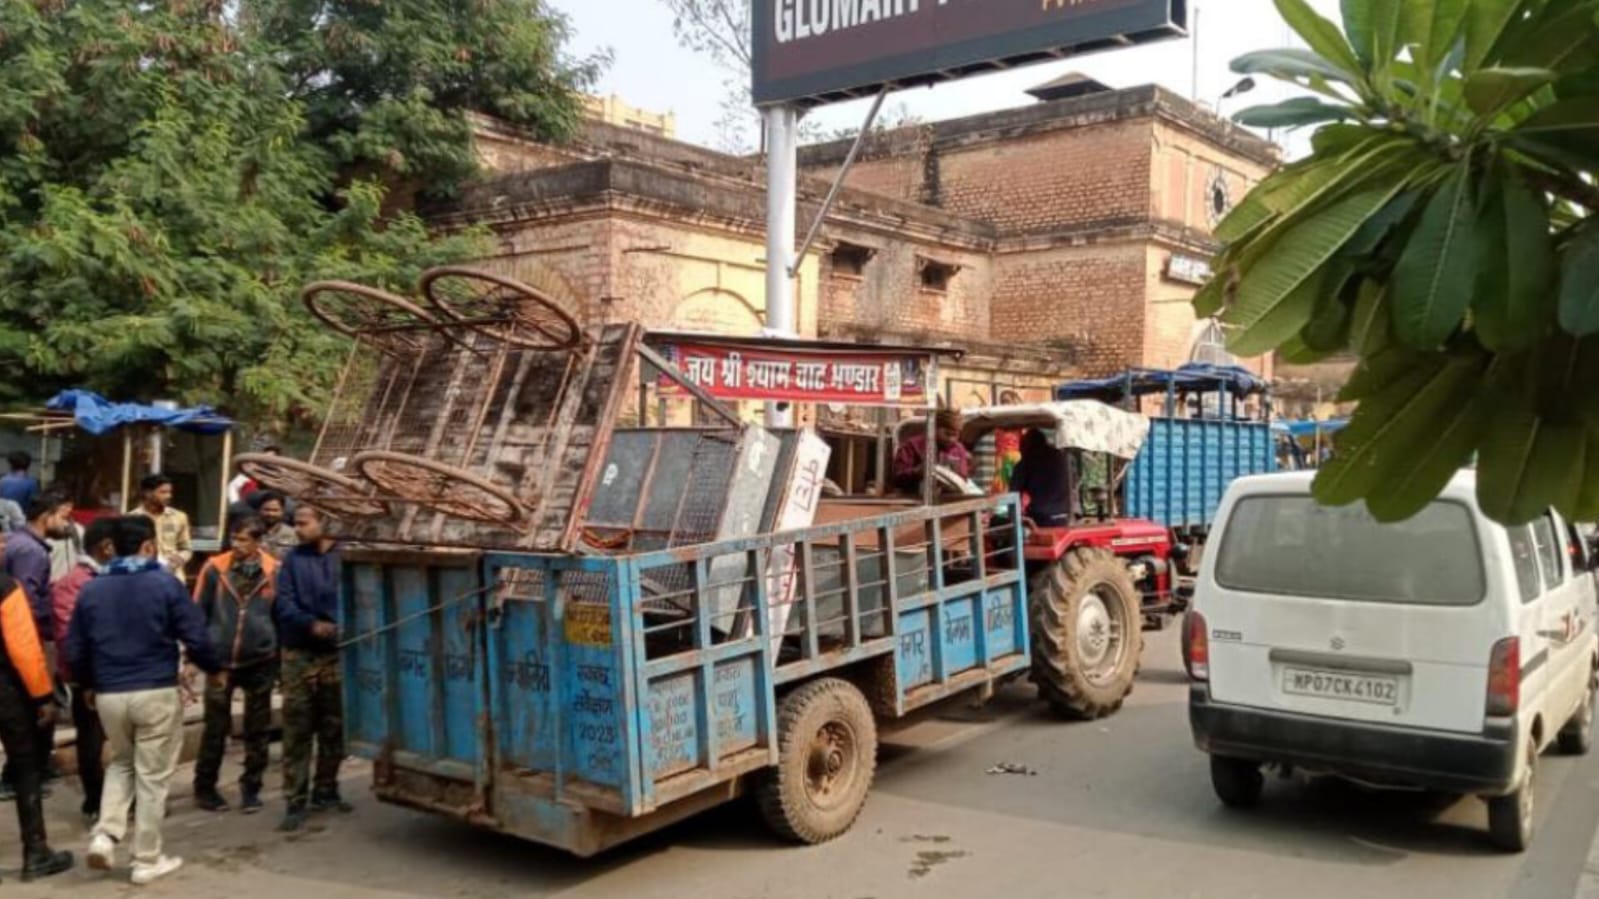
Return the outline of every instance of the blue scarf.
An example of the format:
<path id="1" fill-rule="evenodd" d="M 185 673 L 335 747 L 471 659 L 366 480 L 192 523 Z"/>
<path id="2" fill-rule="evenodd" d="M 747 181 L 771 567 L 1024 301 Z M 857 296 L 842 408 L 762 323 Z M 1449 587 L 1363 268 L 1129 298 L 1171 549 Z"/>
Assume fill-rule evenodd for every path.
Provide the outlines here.
<path id="1" fill-rule="evenodd" d="M 162 569 L 161 563 L 157 559 L 139 556 L 117 557 L 106 566 L 105 573 L 112 575 L 138 574 L 143 572 Z"/>

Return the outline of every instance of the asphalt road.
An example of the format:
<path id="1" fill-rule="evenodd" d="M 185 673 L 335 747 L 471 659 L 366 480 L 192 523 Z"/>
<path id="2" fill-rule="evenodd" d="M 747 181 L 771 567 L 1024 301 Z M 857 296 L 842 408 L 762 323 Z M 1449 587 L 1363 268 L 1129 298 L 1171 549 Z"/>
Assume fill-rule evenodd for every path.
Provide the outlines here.
<path id="1" fill-rule="evenodd" d="M 1541 770 L 1539 833 L 1534 848 L 1522 857 L 1499 854 L 1486 845 L 1482 804 L 1413 794 L 1376 793 L 1334 782 L 1273 781 L 1259 810 L 1241 814 L 1220 808 L 1210 792 L 1204 758 L 1190 746 L 1174 631 L 1151 636 L 1140 684 L 1126 709 L 1103 723 L 1063 724 L 1048 719 L 1023 687 L 1003 694 L 985 709 L 921 723 L 885 747 L 873 797 L 854 831 L 826 847 L 790 848 L 773 842 L 748 804 L 726 807 L 588 862 L 420 814 L 378 805 L 365 794 L 365 771 L 352 766 L 346 792 L 359 806 L 354 816 L 318 820 L 311 831 L 291 840 L 273 832 L 276 816 L 206 815 L 178 797 L 167 830 L 170 851 L 187 857 L 185 870 L 145 892 L 176 897 L 375 899 L 382 897 L 629 897 L 776 897 L 858 899 L 910 896 L 1099 897 L 1423 897 L 1536 899 L 1574 896 L 1599 822 L 1599 754 L 1579 760 L 1549 756 Z M 81 870 L 42 884 L 18 885 L 15 823 L 7 813 L 0 823 L 0 863 L 5 895 L 99 897 L 127 895 L 125 873 L 110 877 Z M 77 799 L 68 785 L 51 802 L 56 843 L 80 851 L 86 842 L 72 814 Z M 986 774 L 998 762 L 1024 766 L 1037 774 Z"/>

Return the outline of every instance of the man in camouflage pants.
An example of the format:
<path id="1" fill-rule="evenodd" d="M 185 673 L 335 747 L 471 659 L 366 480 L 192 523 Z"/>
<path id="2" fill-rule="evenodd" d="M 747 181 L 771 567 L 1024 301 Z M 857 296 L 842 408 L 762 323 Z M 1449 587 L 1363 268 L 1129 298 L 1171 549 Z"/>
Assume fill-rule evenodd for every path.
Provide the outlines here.
<path id="1" fill-rule="evenodd" d="M 339 651 L 338 600 L 340 564 L 336 541 L 327 535 L 322 512 L 304 504 L 295 513 L 294 526 L 301 543 L 285 557 L 280 568 L 275 609 L 282 652 L 281 682 L 284 720 L 283 755 L 287 811 L 279 830 L 290 833 L 304 827 L 308 812 L 333 811 L 347 813 L 354 809 L 339 796 L 338 769 L 344 757 L 342 691 Z M 317 747 L 314 784 L 310 782 L 313 739 Z"/>

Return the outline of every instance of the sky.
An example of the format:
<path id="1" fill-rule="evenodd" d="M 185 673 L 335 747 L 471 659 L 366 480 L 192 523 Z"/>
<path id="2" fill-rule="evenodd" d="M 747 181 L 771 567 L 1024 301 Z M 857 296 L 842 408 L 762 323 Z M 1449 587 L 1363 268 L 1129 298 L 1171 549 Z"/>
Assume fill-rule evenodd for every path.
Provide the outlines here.
<path id="1" fill-rule="evenodd" d="M 1192 38 L 1058 61 L 931 87 L 905 90 L 890 97 L 889 108 L 903 109 L 922 121 L 935 121 L 1034 103 L 1025 90 L 1076 70 L 1117 88 L 1157 83 L 1215 108 L 1221 95 L 1240 80 L 1228 68 L 1230 60 L 1252 50 L 1289 46 L 1296 42 L 1277 14 L 1272 0 L 1210 0 L 1198 3 L 1198 94 L 1193 89 L 1195 43 Z M 575 32 L 572 50 L 581 55 L 608 48 L 614 59 L 596 89 L 601 94 L 617 93 L 633 106 L 676 113 L 680 139 L 714 146 L 724 74 L 713 63 L 679 47 L 672 36 L 672 19 L 662 0 L 551 0 L 551 5 L 568 15 Z M 828 131 L 858 127 L 870 103 L 864 100 L 827 107 L 809 114 Z M 1292 94 L 1277 86 L 1263 83 L 1249 94 L 1220 102 L 1224 114 Z M 1337 21 L 1338 0 L 1310 0 L 1312 6 Z M 1288 136 L 1290 146 L 1302 144 L 1307 135 Z"/>

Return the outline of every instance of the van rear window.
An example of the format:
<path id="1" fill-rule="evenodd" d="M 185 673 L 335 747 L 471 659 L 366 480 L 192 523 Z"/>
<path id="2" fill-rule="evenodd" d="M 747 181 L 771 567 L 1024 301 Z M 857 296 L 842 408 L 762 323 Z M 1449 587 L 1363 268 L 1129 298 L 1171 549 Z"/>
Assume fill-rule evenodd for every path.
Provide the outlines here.
<path id="1" fill-rule="evenodd" d="M 1239 501 L 1226 525 L 1214 572 L 1218 583 L 1225 588 L 1248 592 L 1433 606 L 1470 606 L 1482 601 L 1486 593 L 1485 576 L 1475 524 L 1468 508 L 1459 502 L 1437 501 L 1406 522 L 1386 524 L 1374 520 L 1362 505 L 1333 508 L 1321 506 L 1308 496 L 1254 496 Z"/>

